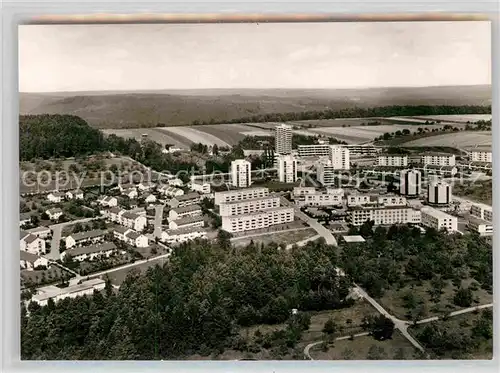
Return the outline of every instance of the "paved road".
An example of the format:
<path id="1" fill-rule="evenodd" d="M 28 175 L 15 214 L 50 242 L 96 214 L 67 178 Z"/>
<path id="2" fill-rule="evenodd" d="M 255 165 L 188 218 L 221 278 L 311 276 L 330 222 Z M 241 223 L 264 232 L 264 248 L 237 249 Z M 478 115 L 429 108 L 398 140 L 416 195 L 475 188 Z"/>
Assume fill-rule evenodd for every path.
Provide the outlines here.
<path id="1" fill-rule="evenodd" d="M 493 307 L 493 303 L 488 303 L 490 304 L 481 305 L 467 308 L 449 313 L 447 316 L 450 317 L 472 312 L 483 309 Z M 443 318 L 442 317 L 434 316 L 436 317 L 432 317 L 425 319 L 419 320 L 415 323 L 417 324 L 422 324 L 435 321 L 436 321 Z"/>
<path id="2" fill-rule="evenodd" d="M 310 237 L 301 241 L 296 242 L 291 244 L 289 244 L 286 246 L 286 250 L 290 250 L 291 249 L 296 245 L 299 247 L 301 247 L 307 244 L 308 242 L 317 240 L 317 239 L 321 237 L 320 235 L 316 235 L 311 237 Z"/>
<path id="3" fill-rule="evenodd" d="M 294 204 L 285 198 L 280 196 L 281 204 L 285 206 L 293 207 L 295 215 L 296 216 L 305 222 L 311 227 L 316 230 L 317 233 L 324 238 L 327 244 L 337 246 L 337 242 L 331 231 L 326 228 L 322 225 L 316 220 L 310 217 L 304 213 Z"/>
<path id="4" fill-rule="evenodd" d="M 154 231 L 153 236 L 156 237 L 161 238 L 162 230 L 163 211 L 166 204 L 162 204 L 160 205 L 156 205 L 155 208 L 155 214 Z"/>
<path id="5" fill-rule="evenodd" d="M 93 278 L 101 276 L 106 274 L 109 273 L 121 270 L 134 267 L 147 262 L 152 262 L 167 258 L 172 254 L 168 253 L 167 254 L 163 254 L 152 258 L 140 260 L 133 263 L 128 264 L 118 267 L 113 268 L 103 271 L 91 274 L 85 277 Z"/>
<path id="6" fill-rule="evenodd" d="M 322 341 L 318 341 L 308 344 L 304 349 L 304 357 L 310 360 L 315 360 L 311 357 L 310 352 L 311 348 L 322 343 L 324 341 L 320 340 Z M 369 332 L 364 332 L 353 335 L 354 336 L 348 335 L 336 338 L 335 337 L 335 341 L 339 341 L 348 339 L 352 337 L 356 338 L 357 337 L 365 336 L 369 335 Z"/>
<path id="7" fill-rule="evenodd" d="M 424 348 L 419 344 L 417 340 L 412 337 L 407 330 L 410 323 L 407 321 L 399 319 L 392 315 L 387 311 L 376 301 L 365 292 L 362 288 L 355 284 L 355 290 L 359 295 L 365 299 L 380 313 L 386 317 L 393 321 L 395 328 L 399 330 L 407 340 L 408 339 L 413 346 L 423 352 L 424 352 Z"/>
<path id="8" fill-rule="evenodd" d="M 85 218 L 83 219 L 75 220 L 63 223 L 51 225 L 49 227 L 52 231 L 51 249 L 50 253 L 44 255 L 45 258 L 51 260 L 56 260 L 60 258 L 59 248 L 62 230 L 65 226 L 72 225 L 78 223 L 84 223 L 98 218 Z"/>

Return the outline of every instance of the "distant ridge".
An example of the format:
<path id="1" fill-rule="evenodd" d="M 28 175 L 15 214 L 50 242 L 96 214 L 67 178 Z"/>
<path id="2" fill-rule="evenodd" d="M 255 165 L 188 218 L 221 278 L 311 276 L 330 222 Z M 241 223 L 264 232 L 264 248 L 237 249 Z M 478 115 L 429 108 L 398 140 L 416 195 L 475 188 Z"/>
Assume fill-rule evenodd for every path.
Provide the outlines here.
<path id="1" fill-rule="evenodd" d="M 150 127 L 160 122 L 169 126 L 191 124 L 194 120 L 205 121 L 213 120 L 217 122 L 260 114 L 294 112 L 331 109 L 336 110 L 353 107 L 368 107 L 394 105 L 491 105 L 491 85 L 472 85 L 470 86 L 402 87 L 353 89 L 224 89 L 137 91 L 67 92 L 43 93 L 20 93 L 20 114 L 70 114 L 80 116 L 94 126 L 101 128 L 117 128 Z"/>

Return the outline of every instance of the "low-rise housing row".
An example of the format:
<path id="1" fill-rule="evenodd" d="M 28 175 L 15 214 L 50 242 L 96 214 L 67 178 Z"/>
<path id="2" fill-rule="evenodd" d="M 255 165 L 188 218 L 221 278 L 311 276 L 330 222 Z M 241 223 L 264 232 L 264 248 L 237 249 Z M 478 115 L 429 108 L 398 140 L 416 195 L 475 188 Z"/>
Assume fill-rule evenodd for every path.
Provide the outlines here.
<path id="1" fill-rule="evenodd" d="M 80 246 L 84 245 L 93 244 L 104 241 L 104 238 L 107 232 L 106 230 L 91 230 L 89 231 L 85 231 L 71 234 L 67 236 L 65 240 L 66 248 L 71 248 L 76 246 Z"/>
<path id="2" fill-rule="evenodd" d="M 449 232 L 456 232 L 458 229 L 458 221 L 457 217 L 448 214 L 443 211 L 430 207 L 424 207 L 420 210 L 421 212 L 421 222 L 423 226 L 436 229 L 437 231 L 444 229 Z"/>
<path id="3" fill-rule="evenodd" d="M 359 226 L 368 220 L 373 221 L 375 225 L 384 225 L 405 224 L 409 223 L 414 224 L 419 224 L 421 221 L 420 211 L 404 206 L 380 207 L 366 207 L 358 206 L 350 208 L 347 212 L 347 218 L 350 223 L 355 226 Z"/>
<path id="4" fill-rule="evenodd" d="M 169 212 L 169 218 L 168 216 L 169 221 L 172 221 L 180 219 L 185 217 L 192 216 L 198 216 L 202 214 L 202 210 L 201 206 L 197 204 L 192 204 L 194 205 L 189 205 L 182 207 L 171 209 Z"/>
<path id="5" fill-rule="evenodd" d="M 161 241 L 170 244 L 180 243 L 185 242 L 196 239 L 201 239 L 206 238 L 207 232 L 205 228 L 199 227 L 189 227 L 191 228 L 177 229 L 173 230 L 171 229 L 163 230 L 161 236 Z"/>
<path id="6" fill-rule="evenodd" d="M 115 238 L 135 247 L 149 247 L 149 242 L 148 237 L 144 235 L 129 228 L 125 227 L 116 227 L 113 231 L 113 235 Z"/>
<path id="7" fill-rule="evenodd" d="M 62 261 L 65 257 L 70 256 L 74 260 L 78 261 L 91 260 L 102 257 L 108 257 L 112 254 L 117 251 L 116 244 L 109 242 L 105 242 L 105 243 L 94 245 L 76 247 L 65 251 L 60 255 Z"/>

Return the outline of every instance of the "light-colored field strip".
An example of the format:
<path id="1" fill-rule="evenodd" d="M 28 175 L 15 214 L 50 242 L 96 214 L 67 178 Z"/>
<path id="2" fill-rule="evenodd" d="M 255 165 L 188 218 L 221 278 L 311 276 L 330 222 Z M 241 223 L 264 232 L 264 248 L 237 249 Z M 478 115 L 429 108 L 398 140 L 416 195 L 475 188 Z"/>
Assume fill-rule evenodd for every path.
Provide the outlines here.
<path id="1" fill-rule="evenodd" d="M 254 130 L 256 131 L 247 131 L 239 132 L 242 134 L 246 136 L 274 136 L 274 132 L 272 131 L 258 130 Z"/>
<path id="2" fill-rule="evenodd" d="M 229 146 L 231 145 L 215 136 L 198 130 L 192 127 L 165 127 L 164 130 L 184 137 L 190 140 L 195 143 L 201 143 L 207 145 L 212 145 L 216 144 L 219 146 Z"/>
<path id="3" fill-rule="evenodd" d="M 190 141 L 180 141 L 172 137 L 167 133 L 163 133 L 156 128 L 138 128 L 134 129 L 103 129 L 102 131 L 106 134 L 114 134 L 120 137 L 129 138 L 133 138 L 139 141 L 142 139 L 142 134 L 147 134 L 149 139 L 153 140 L 163 145 L 168 144 L 172 144 L 177 147 L 184 148 L 189 148 Z"/>
<path id="4" fill-rule="evenodd" d="M 434 120 L 448 121 L 461 122 L 466 123 L 467 121 L 474 122 L 480 120 L 492 120 L 492 114 L 458 114 L 456 115 L 441 115 L 419 116 L 411 116 L 415 119 Z"/>
<path id="5" fill-rule="evenodd" d="M 414 140 L 404 144 L 406 146 L 440 146 L 465 147 L 475 145 L 492 145 L 492 136 L 490 131 L 482 131 L 480 132 L 458 132 L 439 135 Z"/>

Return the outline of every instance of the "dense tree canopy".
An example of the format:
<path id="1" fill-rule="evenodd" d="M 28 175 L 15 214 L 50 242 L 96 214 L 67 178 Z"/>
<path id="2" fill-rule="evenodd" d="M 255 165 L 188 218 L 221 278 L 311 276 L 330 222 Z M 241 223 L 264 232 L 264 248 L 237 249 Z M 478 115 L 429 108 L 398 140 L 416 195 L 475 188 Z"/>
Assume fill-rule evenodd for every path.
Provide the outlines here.
<path id="1" fill-rule="evenodd" d="M 165 266 L 152 268 L 144 275 L 133 274 L 128 277 L 117 293 L 108 295 L 97 293 L 93 296 L 68 299 L 40 308 L 33 303 L 29 305 L 30 316 L 23 310 L 21 325 L 22 359 L 145 359 L 174 358 L 201 351 L 211 351 L 232 346 L 240 326 L 262 323 L 280 323 L 289 320 L 293 307 L 303 311 L 339 308 L 349 306 L 352 301 L 346 300 L 351 285 L 346 278 L 338 277 L 334 268 L 337 264 L 336 252 L 323 243 L 312 243 L 302 248 L 289 251 L 277 250 L 276 245 L 261 247 L 250 246 L 240 250 L 224 248 L 217 244 L 198 242 L 180 246 Z M 297 333 L 293 327 L 287 333 Z"/>

